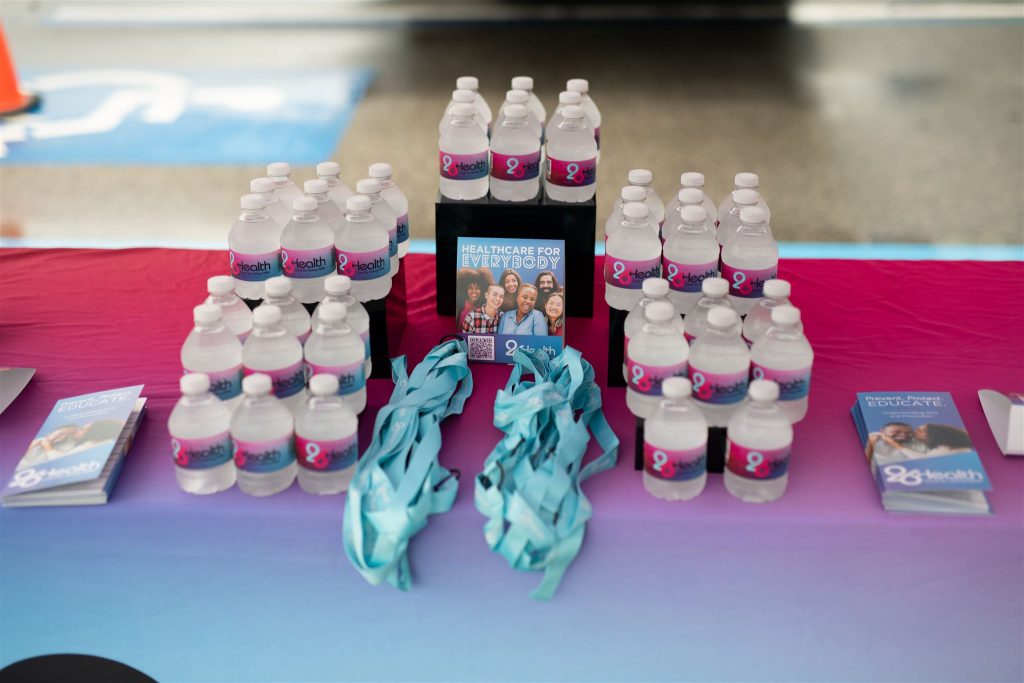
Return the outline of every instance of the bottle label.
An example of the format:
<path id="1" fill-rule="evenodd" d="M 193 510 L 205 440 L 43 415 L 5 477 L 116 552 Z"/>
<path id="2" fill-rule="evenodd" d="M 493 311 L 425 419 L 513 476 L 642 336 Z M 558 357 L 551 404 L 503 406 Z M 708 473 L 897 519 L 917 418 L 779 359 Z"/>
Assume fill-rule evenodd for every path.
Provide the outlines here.
<path id="1" fill-rule="evenodd" d="M 645 470 L 649 475 L 661 479 L 673 481 L 688 481 L 698 478 L 706 472 L 707 452 L 707 442 L 698 447 L 686 450 L 672 450 L 656 447 L 645 441 L 644 446 L 644 462 Z"/>
<path id="2" fill-rule="evenodd" d="M 234 447 L 234 461 L 237 468 L 248 472 L 259 473 L 266 473 L 281 470 L 296 460 L 293 437 L 290 433 L 289 435 L 283 438 L 275 440 L 252 442 L 233 439 Z"/>
<path id="3" fill-rule="evenodd" d="M 576 187 L 590 185 L 596 183 L 596 158 L 586 160 L 568 161 L 562 161 L 548 156 L 547 163 L 546 181 L 552 184 L 567 187 Z"/>
<path id="4" fill-rule="evenodd" d="M 274 395 L 280 399 L 286 398 L 296 394 L 305 388 L 305 376 L 303 362 L 299 361 L 289 366 L 275 370 L 263 370 L 248 368 L 244 368 L 246 376 L 259 373 L 268 375 L 272 381 Z"/>
<path id="5" fill-rule="evenodd" d="M 357 252 L 337 250 L 337 273 L 349 276 L 354 281 L 365 281 L 387 276 L 390 270 L 390 262 L 389 247 L 370 252 Z"/>
<path id="6" fill-rule="evenodd" d="M 397 240 L 400 244 L 409 240 L 409 230 L 408 213 L 406 213 L 397 217 Z"/>
<path id="7" fill-rule="evenodd" d="M 342 470 L 352 466 L 358 459 L 358 434 L 354 433 L 348 437 L 335 440 L 307 440 L 296 433 L 295 442 L 298 464 L 305 469 L 318 472 L 324 472 Z"/>
<path id="8" fill-rule="evenodd" d="M 778 269 L 777 265 L 764 269 L 742 269 L 734 268 L 723 262 L 722 267 L 722 275 L 729 283 L 729 295 L 741 298 L 762 298 L 765 281 L 777 278 Z"/>
<path id="9" fill-rule="evenodd" d="M 305 250 L 299 249 L 281 249 L 281 269 L 287 277 L 297 279 L 307 279 L 324 277 L 333 274 L 335 270 L 334 255 L 334 249 L 332 245 L 318 249 Z"/>
<path id="10" fill-rule="evenodd" d="M 487 177 L 488 173 L 488 150 L 473 154 L 458 154 L 439 151 L 440 175 L 447 179 L 464 181 L 475 180 Z"/>
<path id="11" fill-rule="evenodd" d="M 229 271 L 234 279 L 247 282 L 260 282 L 282 274 L 280 262 L 280 250 L 259 254 L 245 254 L 229 249 Z"/>
<path id="12" fill-rule="evenodd" d="M 199 439 L 171 438 L 172 452 L 176 466 L 189 469 L 206 469 L 223 465 L 231 460 L 233 453 L 233 447 L 229 432 L 225 430 L 223 433 L 213 436 Z"/>
<path id="13" fill-rule="evenodd" d="M 650 259 L 638 261 L 614 258 L 606 254 L 604 261 L 604 278 L 606 283 L 616 287 L 631 289 L 642 289 L 643 281 L 648 278 L 659 277 L 661 273 L 661 260 L 657 257 Z"/>
<path id="14" fill-rule="evenodd" d="M 210 382 L 210 392 L 222 401 L 226 401 L 234 398 L 240 395 L 242 391 L 241 387 L 243 375 L 243 369 L 241 364 L 221 371 L 209 372 L 205 372 L 209 378 Z M 185 369 L 184 375 L 195 371 Z"/>
<path id="15" fill-rule="evenodd" d="M 538 178 L 540 170 L 540 150 L 533 153 L 522 155 L 508 155 L 492 152 L 491 176 L 499 180 L 512 181 L 523 181 Z"/>
<path id="16" fill-rule="evenodd" d="M 726 466 L 731 473 L 744 478 L 759 480 L 769 480 L 778 478 L 787 474 L 791 445 L 782 448 L 769 450 L 747 448 L 736 443 L 731 439 L 727 439 Z"/>
<path id="17" fill-rule="evenodd" d="M 793 370 L 775 370 L 752 362 L 751 371 L 751 380 L 766 379 L 775 381 L 779 386 L 779 401 L 791 401 L 806 398 L 809 394 L 809 390 L 811 375 L 811 367 Z"/>
<path id="18" fill-rule="evenodd" d="M 699 370 L 691 365 L 689 369 L 689 374 L 693 387 L 693 395 L 696 400 L 706 403 L 718 405 L 726 405 L 741 402 L 746 395 L 749 381 L 749 370 L 732 373 L 712 373 Z"/>
<path id="19" fill-rule="evenodd" d="M 340 366 L 332 366 L 315 364 L 307 361 L 305 369 L 307 379 L 316 374 L 328 374 L 337 377 L 339 381 L 339 395 L 346 395 L 351 394 L 365 387 L 366 381 L 364 371 L 364 360 Z"/>
<path id="20" fill-rule="evenodd" d="M 687 363 L 683 362 L 671 365 L 647 365 L 635 362 L 632 358 L 627 358 L 627 375 L 629 389 L 648 396 L 662 396 L 662 384 L 665 379 L 675 376 L 686 377 Z"/>
<path id="21" fill-rule="evenodd" d="M 668 280 L 673 291 L 691 293 L 698 293 L 702 291 L 702 284 L 705 279 L 718 276 L 718 261 L 701 264 L 687 264 L 676 262 L 664 257 L 663 266 L 666 279 Z"/>

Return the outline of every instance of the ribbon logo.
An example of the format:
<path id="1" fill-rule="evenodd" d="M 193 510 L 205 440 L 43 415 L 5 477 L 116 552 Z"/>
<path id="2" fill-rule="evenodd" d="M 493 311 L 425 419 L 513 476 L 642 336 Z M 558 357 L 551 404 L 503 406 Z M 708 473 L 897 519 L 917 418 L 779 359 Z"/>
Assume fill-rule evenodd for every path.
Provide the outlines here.
<path id="1" fill-rule="evenodd" d="M 613 261 L 613 278 L 619 281 L 623 285 L 629 285 L 632 281 L 632 277 L 627 273 L 625 264 L 620 261 Z"/>
<path id="2" fill-rule="evenodd" d="M 355 274 L 355 269 L 348 256 L 346 253 L 340 251 L 337 253 L 338 265 L 338 273 L 351 277 Z"/>
<path id="3" fill-rule="evenodd" d="M 442 157 L 442 171 L 446 174 L 453 177 L 458 176 L 458 169 L 454 165 L 452 157 L 445 153 Z"/>
<path id="4" fill-rule="evenodd" d="M 236 275 L 237 276 L 240 272 L 240 268 L 236 261 L 236 256 L 234 251 L 229 251 L 229 269 L 232 275 Z"/>
<path id="5" fill-rule="evenodd" d="M 661 450 L 656 450 L 653 454 L 653 469 L 667 479 L 673 479 L 676 472 L 674 464 L 670 462 L 667 453 Z"/>
<path id="6" fill-rule="evenodd" d="M 305 445 L 305 450 L 306 462 L 315 468 L 321 470 L 326 469 L 329 463 L 329 458 L 322 451 L 320 445 L 314 442 L 307 442 Z"/>
<path id="7" fill-rule="evenodd" d="M 763 454 L 756 451 L 750 451 L 747 455 L 747 463 L 745 468 L 747 472 L 753 473 L 756 478 L 766 478 L 771 472 L 771 466 Z"/>
<path id="8" fill-rule="evenodd" d="M 290 256 L 286 250 L 282 249 L 281 253 L 282 261 L 282 269 L 285 274 L 290 275 L 295 274 L 295 267 L 294 263 L 290 260 Z"/>
<path id="9" fill-rule="evenodd" d="M 525 174 L 525 168 L 522 167 L 518 158 L 513 157 L 506 160 L 506 174 L 516 178 L 522 178 Z"/>
<path id="10" fill-rule="evenodd" d="M 700 371 L 693 371 L 691 378 L 693 391 L 698 398 L 704 400 L 709 400 L 713 394 L 713 389 L 707 382 L 706 377 Z"/>
<path id="11" fill-rule="evenodd" d="M 666 268 L 668 279 L 673 287 L 677 288 L 681 288 L 685 285 L 684 275 L 676 263 L 667 262 Z"/>
<path id="12" fill-rule="evenodd" d="M 180 442 L 176 439 L 172 438 L 171 442 L 172 444 L 172 453 L 177 465 L 183 467 L 188 465 L 189 459 L 187 452 L 183 448 Z"/>
<path id="13" fill-rule="evenodd" d="M 244 468 L 246 464 L 247 460 L 244 451 L 242 450 L 237 442 L 233 442 L 234 448 L 233 456 L 235 464 L 238 468 Z"/>
<path id="14" fill-rule="evenodd" d="M 639 391 L 646 393 L 650 391 L 652 387 L 652 382 L 650 377 L 646 376 L 644 366 L 637 365 L 633 365 L 631 371 L 632 381 Z"/>
<path id="15" fill-rule="evenodd" d="M 748 281 L 746 274 L 741 271 L 733 272 L 733 283 L 732 287 L 739 290 L 741 294 L 747 295 L 753 291 L 753 284 Z"/>
<path id="16" fill-rule="evenodd" d="M 753 380 L 765 379 L 765 374 L 763 369 L 758 366 L 753 367 L 751 375 Z"/>

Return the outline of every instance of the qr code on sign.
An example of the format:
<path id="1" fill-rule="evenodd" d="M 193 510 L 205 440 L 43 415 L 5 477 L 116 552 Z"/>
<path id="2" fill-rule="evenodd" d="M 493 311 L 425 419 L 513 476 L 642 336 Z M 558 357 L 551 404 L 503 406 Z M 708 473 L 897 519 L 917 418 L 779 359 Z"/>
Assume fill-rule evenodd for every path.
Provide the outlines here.
<path id="1" fill-rule="evenodd" d="M 468 337 L 469 349 L 469 360 L 491 361 L 495 361 L 495 339 L 491 336 L 477 336 L 471 335 Z"/>

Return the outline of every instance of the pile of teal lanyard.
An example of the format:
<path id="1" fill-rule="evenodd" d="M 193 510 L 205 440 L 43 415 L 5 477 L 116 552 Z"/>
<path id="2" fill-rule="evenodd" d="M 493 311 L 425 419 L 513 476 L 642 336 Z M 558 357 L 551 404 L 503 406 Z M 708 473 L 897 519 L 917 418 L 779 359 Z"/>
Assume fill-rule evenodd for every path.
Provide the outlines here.
<path id="1" fill-rule="evenodd" d="M 440 421 L 452 414 L 459 414 L 472 391 L 472 377 L 468 368 L 466 344 L 461 340 L 452 340 L 435 347 L 408 377 L 405 356 L 392 360 L 392 373 L 396 386 L 388 404 L 379 411 L 375 420 L 373 441 L 359 462 L 347 495 L 343 527 L 344 546 L 348 558 L 369 583 L 376 585 L 386 580 L 401 590 L 410 590 L 412 581 L 407 554 L 409 540 L 426 526 L 429 515 L 447 512 L 455 501 L 458 485 L 457 476 L 437 462 L 441 444 Z"/>
<path id="2" fill-rule="evenodd" d="M 492 550 L 501 554 L 515 570 L 544 572 L 543 580 L 530 597 L 547 601 L 554 595 L 563 575 L 582 545 L 586 523 L 592 515 L 592 507 L 580 488 L 587 478 L 616 465 L 619 442 L 601 411 L 601 395 L 592 368 L 575 348 L 568 347 L 552 360 L 539 351 L 528 354 L 519 349 L 514 356 L 515 365 L 505 389 L 497 393 L 493 423 L 506 434 L 488 457 L 475 483 L 475 505 L 488 519 L 484 526 L 485 539 Z M 583 468 L 582 464 L 592 431 L 604 453 Z M 533 381 L 522 380 L 524 373 L 533 375 Z"/>

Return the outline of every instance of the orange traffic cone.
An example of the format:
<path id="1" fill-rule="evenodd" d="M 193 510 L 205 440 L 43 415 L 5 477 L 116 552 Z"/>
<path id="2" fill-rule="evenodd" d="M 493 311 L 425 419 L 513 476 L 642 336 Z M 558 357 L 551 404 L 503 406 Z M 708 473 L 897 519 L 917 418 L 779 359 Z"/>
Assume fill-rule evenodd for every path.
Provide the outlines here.
<path id="1" fill-rule="evenodd" d="M 34 110 L 40 105 L 40 98 L 34 94 L 22 92 L 18 86 L 17 76 L 10 55 L 2 26 L 0 26 L 0 116 L 7 116 Z"/>

